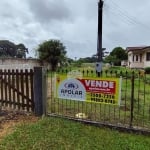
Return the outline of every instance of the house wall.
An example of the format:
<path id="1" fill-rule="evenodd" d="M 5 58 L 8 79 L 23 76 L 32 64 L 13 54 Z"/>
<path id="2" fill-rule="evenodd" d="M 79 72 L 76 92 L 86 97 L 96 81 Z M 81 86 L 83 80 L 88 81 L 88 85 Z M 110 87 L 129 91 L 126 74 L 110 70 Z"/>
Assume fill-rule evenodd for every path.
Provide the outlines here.
<path id="1" fill-rule="evenodd" d="M 150 67 L 150 61 L 147 61 L 146 58 L 146 53 L 149 51 L 150 51 L 150 50 L 146 50 L 144 51 L 133 51 L 135 52 L 130 51 L 128 54 L 128 67 L 131 68 L 141 68 Z M 138 59 L 136 62 L 136 57 L 138 57 Z M 133 59 L 133 55 L 134 57 L 134 62 Z"/>
<path id="2" fill-rule="evenodd" d="M 13 58 L 1 58 L 0 61 L 0 69 L 11 69 L 9 70 L 16 69 L 24 69 L 22 70 L 29 69 L 33 69 L 35 67 L 42 66 L 41 62 L 37 59 L 29 59 Z M 50 68 L 48 64 L 44 63 L 44 67 L 45 65 L 48 69 Z"/>
<path id="3" fill-rule="evenodd" d="M 150 52 L 150 49 L 147 49 L 144 54 L 144 68 L 149 67 L 150 67 L 150 59 L 148 62 L 146 59 L 146 53 L 149 52 Z"/>
<path id="4" fill-rule="evenodd" d="M 132 63 L 130 64 L 130 68 L 138 68 L 136 69 L 140 68 L 138 69 L 144 68 L 144 63 L 140 63 L 136 62 L 134 63 Z"/>

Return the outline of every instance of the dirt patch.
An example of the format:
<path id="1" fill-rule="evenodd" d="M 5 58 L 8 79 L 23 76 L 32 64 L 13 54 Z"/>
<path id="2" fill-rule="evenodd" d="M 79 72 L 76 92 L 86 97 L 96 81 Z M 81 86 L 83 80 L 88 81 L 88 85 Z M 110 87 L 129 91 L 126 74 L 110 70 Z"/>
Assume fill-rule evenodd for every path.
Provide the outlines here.
<path id="1" fill-rule="evenodd" d="M 15 127 L 16 126 L 23 123 L 31 123 L 35 122 L 40 118 L 35 116 L 31 113 L 28 113 L 24 111 L 16 111 L 8 109 L 2 109 L 4 110 L 0 110 L 0 140 L 6 135 L 12 132 Z"/>

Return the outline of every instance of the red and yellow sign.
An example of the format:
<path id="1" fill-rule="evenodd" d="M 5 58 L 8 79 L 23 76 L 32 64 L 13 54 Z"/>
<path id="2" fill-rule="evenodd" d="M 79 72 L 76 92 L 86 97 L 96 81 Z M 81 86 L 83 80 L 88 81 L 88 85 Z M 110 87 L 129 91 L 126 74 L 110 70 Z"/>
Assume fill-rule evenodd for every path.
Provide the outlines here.
<path id="1" fill-rule="evenodd" d="M 120 104 L 121 90 L 121 79 L 115 78 L 91 78 L 93 77 L 85 78 L 67 78 L 67 76 L 60 75 L 56 75 L 56 87 L 55 96 L 62 99 L 66 99 L 82 101 L 100 103 L 117 105 Z"/>

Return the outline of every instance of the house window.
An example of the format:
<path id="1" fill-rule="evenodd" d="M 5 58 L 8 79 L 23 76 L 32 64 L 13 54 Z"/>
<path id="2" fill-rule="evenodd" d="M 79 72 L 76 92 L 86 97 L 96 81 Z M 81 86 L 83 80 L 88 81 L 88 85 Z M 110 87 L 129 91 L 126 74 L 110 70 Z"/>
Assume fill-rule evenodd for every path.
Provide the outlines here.
<path id="1" fill-rule="evenodd" d="M 138 61 L 138 55 L 136 55 L 136 61 Z"/>
<path id="2" fill-rule="evenodd" d="M 146 55 L 146 61 L 150 61 L 150 52 L 147 52 Z"/>
<path id="3" fill-rule="evenodd" d="M 142 62 L 142 54 L 140 54 L 140 62 Z"/>
<path id="4" fill-rule="evenodd" d="M 133 54 L 132 60 L 134 63 L 134 56 Z"/>

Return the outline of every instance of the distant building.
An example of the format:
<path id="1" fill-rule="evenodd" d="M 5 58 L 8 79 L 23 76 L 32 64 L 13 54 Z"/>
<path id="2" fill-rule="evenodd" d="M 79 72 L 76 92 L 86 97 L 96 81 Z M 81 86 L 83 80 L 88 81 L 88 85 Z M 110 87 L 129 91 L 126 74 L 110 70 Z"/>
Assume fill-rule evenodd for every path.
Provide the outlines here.
<path id="1" fill-rule="evenodd" d="M 121 66 L 126 66 L 124 67 L 128 66 L 128 61 L 126 60 L 122 60 L 121 62 Z"/>
<path id="2" fill-rule="evenodd" d="M 139 47 L 127 47 L 126 50 L 128 54 L 128 67 L 131 68 L 140 68 L 138 69 L 143 68 L 150 67 L 150 46 L 141 46 Z"/>

